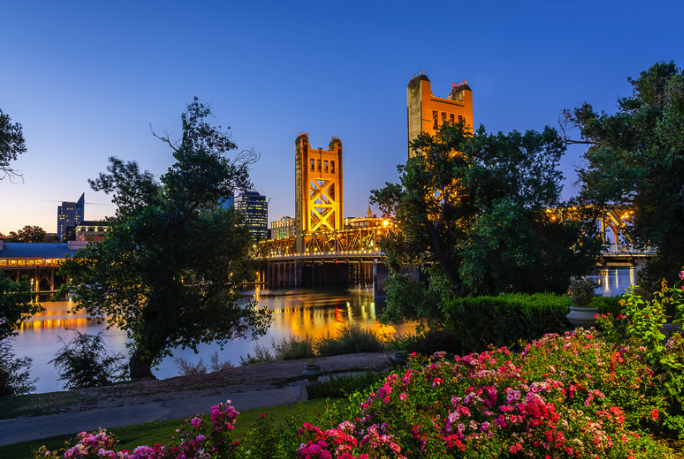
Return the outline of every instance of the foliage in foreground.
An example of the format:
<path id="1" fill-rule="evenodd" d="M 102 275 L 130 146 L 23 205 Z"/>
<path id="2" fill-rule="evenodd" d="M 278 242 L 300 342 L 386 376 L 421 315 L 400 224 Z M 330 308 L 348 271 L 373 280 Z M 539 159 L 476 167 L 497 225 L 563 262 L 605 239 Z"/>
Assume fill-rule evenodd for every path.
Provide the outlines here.
<path id="1" fill-rule="evenodd" d="M 32 359 L 27 357 L 21 358 L 17 358 L 14 353 L 8 340 L 0 340 L 0 397 L 28 394 L 36 389 L 35 380 L 31 380 L 29 370 Z"/>
<path id="2" fill-rule="evenodd" d="M 106 434 L 81 434 L 81 441 L 71 449 L 71 457 L 168 458 L 184 454 L 187 459 L 203 457 L 344 458 L 404 457 L 427 458 L 466 457 L 470 458 L 551 457 L 653 458 L 670 457 L 669 450 L 654 441 L 649 433 L 661 429 L 669 407 L 659 385 L 658 377 L 647 364 L 643 348 L 612 346 L 583 331 L 562 336 L 550 335 L 531 343 L 520 353 L 512 353 L 505 347 L 446 361 L 442 352 L 429 359 L 413 356 L 408 369 L 388 376 L 373 392 L 357 393 L 350 398 L 354 403 L 333 407 L 318 421 L 301 423 L 298 430 L 271 428 L 266 417 L 259 419 L 248 437 L 238 444 L 233 437 L 232 428 L 237 412 L 229 405 L 213 406 L 210 420 L 197 417 L 189 420 L 169 445 L 141 446 L 129 452 L 115 452 L 114 441 Z M 58 457 L 57 452 L 47 453 L 43 449 L 35 457 Z"/>
<path id="3" fill-rule="evenodd" d="M 64 381 L 64 388 L 68 390 L 102 386 L 127 379 L 127 368 L 125 355 L 118 353 L 110 356 L 102 337 L 104 331 L 94 335 L 86 334 L 76 330 L 76 334 L 69 343 L 64 343 L 63 347 L 55 355 L 54 359 L 49 362 L 54 364 L 60 374 L 58 380 Z"/>

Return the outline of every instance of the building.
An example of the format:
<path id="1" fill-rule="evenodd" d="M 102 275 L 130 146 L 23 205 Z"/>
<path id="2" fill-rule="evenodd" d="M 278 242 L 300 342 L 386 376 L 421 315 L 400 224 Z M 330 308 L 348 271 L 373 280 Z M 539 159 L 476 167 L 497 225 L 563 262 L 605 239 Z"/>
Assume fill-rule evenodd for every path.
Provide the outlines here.
<path id="1" fill-rule="evenodd" d="M 258 191 L 247 191 L 238 194 L 234 198 L 234 203 L 235 209 L 242 213 L 245 217 L 245 221 L 255 239 L 257 240 L 266 240 L 268 231 L 268 203 L 265 196 L 260 195 Z"/>
<path id="2" fill-rule="evenodd" d="M 77 202 L 62 202 L 62 206 L 58 206 L 57 227 L 57 234 L 61 242 L 65 242 L 71 240 L 75 240 L 76 227 L 80 222 L 84 220 L 84 192 Z"/>
<path id="3" fill-rule="evenodd" d="M 105 237 L 105 233 L 108 227 L 108 223 L 105 221 L 89 221 L 83 220 L 76 226 L 75 233 L 75 241 L 104 241 Z"/>
<path id="4" fill-rule="evenodd" d="M 297 137 L 295 143 L 295 193 L 296 249 L 298 253 L 303 252 L 304 235 L 319 232 L 329 232 L 344 229 L 342 143 L 338 137 L 332 137 L 327 150 L 320 148 L 316 149 L 310 147 L 308 133 L 300 133 Z"/>
<path id="5" fill-rule="evenodd" d="M 472 91 L 466 81 L 459 83 L 453 83 L 450 94 L 446 99 L 437 97 L 432 94 L 430 81 L 423 71 L 413 76 L 407 87 L 407 115 L 408 145 L 408 158 L 413 157 L 416 152 L 410 148 L 411 142 L 417 138 L 419 134 L 424 133 L 434 135 L 444 123 L 462 123 L 472 131 L 473 119 Z"/>
<path id="6" fill-rule="evenodd" d="M 271 232 L 270 239 L 286 239 L 295 236 L 296 225 L 295 224 L 295 219 L 288 216 L 283 216 L 280 220 L 271 222 Z"/>

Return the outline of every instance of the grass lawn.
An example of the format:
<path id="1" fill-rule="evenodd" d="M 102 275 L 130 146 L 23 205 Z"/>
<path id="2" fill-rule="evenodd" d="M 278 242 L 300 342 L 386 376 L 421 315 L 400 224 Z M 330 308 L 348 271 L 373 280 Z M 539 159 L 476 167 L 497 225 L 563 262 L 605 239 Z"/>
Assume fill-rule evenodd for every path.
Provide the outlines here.
<path id="1" fill-rule="evenodd" d="M 171 420 L 107 429 L 120 440 L 120 449 L 127 449 L 132 450 L 139 445 L 167 444 L 171 438 L 176 434 L 175 430 L 184 423 L 184 419 Z M 234 433 L 234 438 L 240 440 L 249 432 L 252 424 L 261 412 L 273 416 L 276 423 L 285 423 L 293 416 L 300 414 L 305 414 L 306 418 L 314 422 L 326 409 L 326 400 L 317 399 L 292 405 L 283 405 L 260 409 L 241 411 L 237 421 Z M 58 436 L 0 447 L 0 458 L 27 459 L 33 459 L 31 452 L 44 445 L 52 451 L 63 447 L 65 442 L 74 442 L 77 431 L 72 435 Z M 205 412 L 209 411 L 210 407 L 206 407 Z"/>

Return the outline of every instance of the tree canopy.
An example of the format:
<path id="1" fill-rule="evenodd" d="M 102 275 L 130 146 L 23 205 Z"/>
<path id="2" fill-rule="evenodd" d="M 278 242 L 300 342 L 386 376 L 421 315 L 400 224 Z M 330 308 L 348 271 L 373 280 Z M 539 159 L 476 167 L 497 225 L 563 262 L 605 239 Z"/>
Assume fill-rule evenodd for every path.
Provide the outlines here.
<path id="1" fill-rule="evenodd" d="M 8 176 L 11 181 L 15 176 L 20 176 L 16 170 L 10 166 L 11 161 L 15 161 L 19 155 L 26 151 L 25 142 L 23 135 L 21 123 L 11 123 L 11 118 L 0 110 L 0 181 Z"/>
<path id="2" fill-rule="evenodd" d="M 172 147 L 175 163 L 157 181 L 149 171 L 141 172 L 136 163 L 110 158 L 109 170 L 90 182 L 91 188 L 111 193 L 118 207 L 116 216 L 110 219 L 106 240 L 96 244 L 92 243 L 64 263 L 63 267 L 70 280 L 68 288 L 78 296 L 78 308 L 83 308 L 92 316 L 106 319 L 110 325 L 125 329 L 132 342 L 130 368 L 131 378 L 152 377 L 151 366 L 172 353 L 174 347 L 189 347 L 195 350 L 200 343 L 215 341 L 223 345 L 235 337 L 244 337 L 251 330 L 253 335 L 264 334 L 271 317 L 252 302 L 241 302 L 240 285 L 251 273 L 249 254 L 252 240 L 239 212 L 219 208 L 218 200 L 232 194 L 233 190 L 251 188 L 247 166 L 256 159 L 252 151 L 240 153 L 231 161 L 226 152 L 236 148 L 227 132 L 206 122 L 211 110 L 195 98 L 181 117 L 183 129 L 182 139 L 175 143 L 167 136 L 159 138 Z"/>
<path id="3" fill-rule="evenodd" d="M 679 239 L 684 230 L 684 73 L 672 63 L 660 62 L 643 71 L 638 78 L 629 80 L 633 87 L 632 95 L 618 99 L 617 113 L 597 112 L 589 103 L 565 112 L 568 122 L 581 130 L 581 142 L 590 145 L 584 156 L 585 164 L 578 171 L 582 186 L 581 193 L 585 200 L 599 207 L 613 204 L 629 206 L 633 213 L 630 219 L 625 221 L 621 229 L 627 237 L 624 242 L 639 247 L 652 246 L 657 248 L 658 257 L 649 261 L 640 275 L 642 282 L 655 283 L 664 278 L 674 280 L 684 261 L 684 246 Z"/>
<path id="4" fill-rule="evenodd" d="M 39 226 L 35 226 L 27 225 L 21 229 L 17 232 L 11 231 L 7 238 L 7 242 L 35 243 L 45 242 L 46 238 L 46 232 Z"/>
<path id="5" fill-rule="evenodd" d="M 560 199 L 562 174 L 557 169 L 558 162 L 566 147 L 556 130 L 547 127 L 542 133 L 535 131 L 487 134 L 483 126 L 472 134 L 462 126 L 445 124 L 434 136 L 423 134 L 411 144 L 418 154 L 399 167 L 401 184 L 386 184 L 385 188 L 372 191 L 371 202 L 377 204 L 386 216 L 394 216 L 399 230 L 385 240 L 383 247 L 391 267 L 396 271 L 404 264 L 434 264 L 432 278 L 441 277 L 452 295 L 497 294 L 504 292 L 566 292 L 571 276 L 586 274 L 595 263 L 602 246 L 590 219 Z M 390 280 L 389 309 L 391 315 L 393 293 L 421 290 L 418 283 L 397 277 L 399 285 Z M 401 315 L 412 317 L 410 306 L 401 310 Z M 566 218 L 574 211 L 574 218 Z"/>

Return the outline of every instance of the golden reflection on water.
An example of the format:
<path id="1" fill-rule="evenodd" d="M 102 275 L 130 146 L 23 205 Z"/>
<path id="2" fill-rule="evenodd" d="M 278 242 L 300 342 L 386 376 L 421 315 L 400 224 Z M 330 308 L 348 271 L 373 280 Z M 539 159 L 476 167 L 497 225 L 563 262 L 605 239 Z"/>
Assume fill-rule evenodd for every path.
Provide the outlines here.
<path id="1" fill-rule="evenodd" d="M 370 290 L 362 290 L 354 292 L 302 291 L 269 292 L 256 290 L 254 297 L 259 301 L 258 306 L 269 310 L 272 314 L 272 322 L 267 335 L 278 339 L 291 335 L 317 338 L 335 335 L 342 325 L 356 323 L 387 335 L 397 333 L 395 327 L 382 325 L 377 321 L 376 307 Z M 89 319 L 85 311 L 71 312 L 76 303 L 68 301 L 42 302 L 45 311 L 32 317 L 21 325 L 21 332 L 55 329 L 72 329 L 81 330 L 87 327 L 98 325 L 95 319 Z"/>

